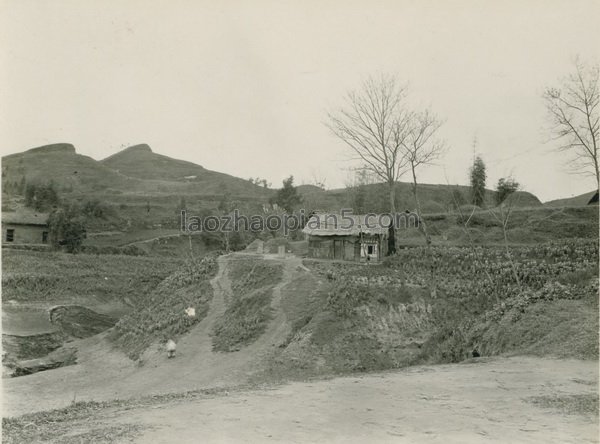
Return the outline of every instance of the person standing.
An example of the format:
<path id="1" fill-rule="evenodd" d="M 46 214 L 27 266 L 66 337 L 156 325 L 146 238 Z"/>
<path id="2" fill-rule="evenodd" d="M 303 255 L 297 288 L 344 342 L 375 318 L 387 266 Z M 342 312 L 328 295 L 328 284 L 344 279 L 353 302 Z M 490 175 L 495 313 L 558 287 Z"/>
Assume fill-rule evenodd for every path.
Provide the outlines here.
<path id="1" fill-rule="evenodd" d="M 171 339 L 169 339 L 166 345 L 167 352 L 168 356 L 168 358 L 173 358 L 175 355 L 176 347 L 176 343 Z"/>

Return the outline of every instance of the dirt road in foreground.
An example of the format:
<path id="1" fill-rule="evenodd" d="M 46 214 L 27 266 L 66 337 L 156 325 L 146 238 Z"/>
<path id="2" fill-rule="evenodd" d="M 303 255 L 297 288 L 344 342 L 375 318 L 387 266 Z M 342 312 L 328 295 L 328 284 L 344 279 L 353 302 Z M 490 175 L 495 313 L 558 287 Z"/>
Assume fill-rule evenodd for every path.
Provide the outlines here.
<path id="1" fill-rule="evenodd" d="M 125 411 L 114 411 L 105 418 L 106 422 L 141 425 L 143 431 L 132 440 L 139 443 L 258 442 L 306 443 L 311 442 L 358 443 L 374 442 L 439 443 L 498 442 L 507 443 L 571 443 L 598 442 L 598 418 L 592 415 L 575 414 L 536 405 L 527 400 L 531 397 L 594 394 L 598 389 L 598 365 L 593 362 L 516 357 L 466 364 L 415 367 L 395 372 L 347 377 L 305 383 L 290 383 L 271 390 L 235 392 L 213 398 L 174 403 Z"/>

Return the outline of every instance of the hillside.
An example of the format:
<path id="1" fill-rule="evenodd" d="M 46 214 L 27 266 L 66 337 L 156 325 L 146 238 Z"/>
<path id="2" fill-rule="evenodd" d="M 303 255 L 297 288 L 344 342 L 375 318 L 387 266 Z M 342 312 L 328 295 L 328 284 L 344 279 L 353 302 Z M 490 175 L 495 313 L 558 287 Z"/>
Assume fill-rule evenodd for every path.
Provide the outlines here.
<path id="1" fill-rule="evenodd" d="M 53 181 L 62 192 L 83 193 L 104 190 L 110 188 L 125 190 L 133 190 L 139 187 L 139 181 L 135 179 L 121 175 L 91 158 L 77 153 L 73 145 L 66 143 L 59 143 L 35 148 L 19 153 L 2 157 L 2 166 L 3 184 L 19 184 L 24 177 L 27 183 L 46 182 Z"/>
<path id="2" fill-rule="evenodd" d="M 340 189 L 324 190 L 317 187 L 306 186 L 298 187 L 307 207 L 324 211 L 337 211 L 341 208 L 353 208 L 355 212 L 360 213 L 368 211 L 379 212 L 389 211 L 389 205 L 388 190 L 386 184 L 376 183 L 348 189 Z M 464 205 L 470 203 L 470 187 L 457 185 L 431 184 L 419 184 L 418 193 L 423 213 L 440 213 L 454 209 L 456 205 Z M 412 183 L 398 182 L 396 186 L 396 208 L 400 211 L 407 209 L 411 210 L 415 208 L 414 199 L 412 193 Z M 538 207 L 543 205 L 536 196 L 528 192 L 520 191 L 513 196 L 513 206 L 518 207 Z M 488 207 L 495 206 L 494 197 L 496 193 L 492 190 L 486 190 L 485 202 Z"/>
<path id="3" fill-rule="evenodd" d="M 130 147 L 101 161 L 77 153 L 73 144 L 59 143 L 35 148 L 3 157 L 3 182 L 16 187 L 24 177 L 26 182 L 46 182 L 53 181 L 63 193 L 86 194 L 124 194 L 147 193 L 166 195 L 173 193 L 196 195 L 210 195 L 228 193 L 233 196 L 248 197 L 262 199 L 271 192 L 242 179 L 221 173 L 208 170 L 198 165 L 154 153 L 148 145 L 138 145 Z"/>
<path id="4" fill-rule="evenodd" d="M 125 149 L 100 161 L 101 164 L 119 173 L 129 177 L 146 180 L 158 180 L 166 182 L 183 182 L 187 184 L 186 191 L 196 194 L 219 194 L 226 192 L 236 196 L 244 196 L 261 198 L 269 194 L 268 190 L 250 183 L 246 180 L 222 173 L 208 170 L 197 164 L 172 158 L 161 154 L 154 153 L 147 144 L 140 144 Z"/>
<path id="5" fill-rule="evenodd" d="M 139 144 L 127 148 L 100 161 L 100 163 L 127 176 L 143 179 L 183 180 L 187 177 L 204 173 L 206 171 L 203 167 L 189 162 L 173 159 L 169 157 L 154 153 L 147 144 Z"/>
<path id="6" fill-rule="evenodd" d="M 544 203 L 544 206 L 553 207 L 583 206 L 587 206 L 591 198 L 598 192 L 594 190 L 580 195 L 568 198 L 558 199 L 550 201 Z"/>
<path id="7" fill-rule="evenodd" d="M 245 252 L 187 262 L 155 285 L 144 281 L 155 272 L 129 285 L 133 309 L 111 330 L 94 337 L 72 341 L 67 346 L 76 350 L 77 364 L 5 381 L 5 391 L 12 414 L 71 404 L 76 391 L 78 401 L 102 401 L 232 386 L 249 382 L 259 383 L 346 373 L 393 369 L 421 363 L 461 362 L 471 357 L 471 351 L 476 347 L 483 357 L 520 354 L 597 361 L 598 302 L 596 273 L 598 262 L 598 247 L 595 239 L 580 239 L 512 249 L 523 280 L 517 286 L 502 247 L 478 248 L 479 261 L 469 248 L 434 247 L 436 286 L 431 286 L 431 262 L 425 248 L 408 249 L 378 268 L 356 264 L 306 260 L 291 256 L 282 259 Z M 21 274 L 38 255 L 16 254 L 9 257 L 11 300 L 19 298 L 28 288 L 18 291 Z M 88 263 L 107 271 L 140 266 L 145 261 L 149 268 L 161 267 L 161 260 L 139 260 L 115 264 L 113 258 L 81 256 Z M 73 286 L 68 292 L 92 295 L 95 285 L 114 288 L 127 282 L 126 275 L 109 274 L 107 281 L 103 270 L 96 282 Z M 167 359 L 162 345 L 170 337 L 178 342 L 176 359 Z M 186 309 L 195 308 L 193 316 Z"/>
<path id="8" fill-rule="evenodd" d="M 2 157 L 3 210 L 14 211 L 21 205 L 25 184 L 54 182 L 60 196 L 67 201 L 77 201 L 82 204 L 91 201 L 100 202 L 105 211 L 102 219 L 89 221 L 88 227 L 90 231 L 123 230 L 168 227 L 178 227 L 180 205 L 185 200 L 189 212 L 213 211 L 224 198 L 243 207 L 260 208 L 274 191 L 252 184 L 246 180 L 206 169 L 198 165 L 154 153 L 148 145 L 135 145 L 101 161 L 77 153 L 73 144 L 61 143 L 34 148 L 21 153 Z"/>

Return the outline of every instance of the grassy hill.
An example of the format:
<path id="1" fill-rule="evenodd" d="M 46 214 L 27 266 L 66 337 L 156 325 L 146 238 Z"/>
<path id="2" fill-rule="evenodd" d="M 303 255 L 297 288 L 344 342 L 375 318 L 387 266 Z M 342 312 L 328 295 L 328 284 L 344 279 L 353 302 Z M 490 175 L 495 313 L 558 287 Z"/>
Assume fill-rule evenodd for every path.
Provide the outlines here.
<path id="1" fill-rule="evenodd" d="M 581 206 L 586 206 L 590 200 L 594 195 L 597 191 L 594 190 L 580 195 L 568 198 L 558 199 L 550 201 L 544 203 L 544 206 L 553 207 L 558 207 Z"/>
<path id="2" fill-rule="evenodd" d="M 176 189 L 192 194 L 206 195 L 213 194 L 221 194 L 225 191 L 235 196 L 251 197 L 261 199 L 270 194 L 268 190 L 253 184 L 246 180 L 218 172 L 208 170 L 197 164 L 172 158 L 152 152 L 151 148 L 145 144 L 140 144 L 125 149 L 101 161 L 101 164 L 126 176 L 146 180 L 159 180 L 165 182 L 181 182 L 185 184 L 182 188 L 181 184 L 172 184 Z"/>
<path id="3" fill-rule="evenodd" d="M 227 200 L 247 215 L 262 210 L 262 206 L 274 194 L 274 190 L 261 187 L 240 178 L 209 170 L 197 164 L 172 158 L 156 153 L 146 144 L 132 146 L 100 161 L 77 153 L 73 144 L 59 143 L 35 148 L 2 158 L 3 187 L 3 210 L 13 210 L 22 203 L 23 183 L 54 181 L 62 198 L 80 202 L 99 201 L 105 209 L 103 218 L 89 221 L 88 232 L 125 232 L 126 237 L 140 230 L 154 230 L 175 229 L 179 227 L 180 208 L 184 201 L 189 214 L 199 215 L 213 213 L 223 200 Z M 336 212 L 343 208 L 352 208 L 355 213 L 385 212 L 389 209 L 388 190 L 386 184 L 371 184 L 363 186 L 328 190 L 312 185 L 297 186 L 303 200 L 302 207 L 306 209 Z M 426 215 L 454 214 L 457 206 L 470 205 L 470 190 L 469 186 L 434 184 L 419 184 L 419 196 L 422 210 Z M 548 207 L 579 206 L 586 205 L 593 192 L 572 198 L 555 200 L 543 205 L 534 194 L 523 191 L 510 196 L 514 207 L 537 209 Z M 398 182 L 396 186 L 396 208 L 400 211 L 415 209 L 410 183 Z M 495 192 L 487 189 L 484 206 L 491 209 L 495 206 Z M 148 239 L 159 236 L 148 231 Z"/>
<path id="4" fill-rule="evenodd" d="M 317 187 L 307 186 L 299 187 L 299 191 L 302 196 L 307 207 L 323 211 L 337 211 L 341 208 L 353 208 L 356 213 L 362 213 L 367 211 L 380 212 L 389 211 L 389 192 L 386 184 L 377 183 L 346 189 L 340 189 L 324 190 Z M 420 184 L 418 188 L 419 199 L 424 213 L 439 213 L 453 210 L 457 204 L 461 205 L 470 204 L 470 187 L 457 185 L 429 184 Z M 399 181 L 396 185 L 396 207 L 400 212 L 406 209 L 413 210 L 415 206 L 412 190 L 412 184 Z M 529 192 L 521 191 L 514 194 L 512 198 L 514 207 L 540 207 L 542 204 L 538 198 Z M 495 192 L 491 190 L 486 190 L 485 206 L 490 207 L 495 206 Z M 364 202 L 363 208 L 360 208 L 360 202 Z"/>
<path id="5" fill-rule="evenodd" d="M 35 148 L 19 153 L 3 157 L 2 164 L 3 184 L 19 184 L 24 177 L 27 183 L 42 183 L 53 181 L 62 192 L 67 192 L 76 194 L 104 190 L 110 187 L 125 190 L 134 190 L 139 188 L 139 181 L 122 175 L 105 166 L 88 156 L 77 154 L 73 145 L 65 143 L 60 143 Z"/>
<path id="6" fill-rule="evenodd" d="M 104 209 L 104 217 L 88 222 L 90 231 L 130 230 L 167 227 L 178 227 L 180 204 L 185 200 L 189 212 L 213 211 L 223 199 L 239 203 L 240 207 L 260 208 L 274 191 L 253 184 L 246 180 L 206 169 L 201 166 L 154 153 L 148 145 L 135 145 L 101 161 L 77 153 L 73 144 L 61 143 L 35 148 L 2 158 L 3 206 L 4 211 L 13 211 L 22 204 L 24 184 L 53 182 L 62 198 L 68 201 L 77 201 L 83 204 L 89 201 L 99 201 Z"/>
<path id="7" fill-rule="evenodd" d="M 206 171 L 203 167 L 195 164 L 170 158 L 159 154 L 153 153 L 150 147 L 146 143 L 129 147 L 100 161 L 100 163 L 110 168 L 128 176 L 143 179 L 182 180 L 187 176 L 202 174 Z"/>
<path id="8" fill-rule="evenodd" d="M 48 182 L 52 180 L 63 193 L 84 194 L 103 194 L 135 196 L 141 194 L 176 195 L 221 195 L 226 192 L 235 197 L 255 198 L 261 200 L 270 194 L 270 191 L 233 176 L 208 170 L 198 165 L 154 153 L 147 144 L 130 147 L 101 161 L 77 153 L 73 144 L 61 143 L 39 147 L 23 152 L 3 157 L 3 182 L 12 185 L 19 184 L 24 177 L 27 182 Z"/>

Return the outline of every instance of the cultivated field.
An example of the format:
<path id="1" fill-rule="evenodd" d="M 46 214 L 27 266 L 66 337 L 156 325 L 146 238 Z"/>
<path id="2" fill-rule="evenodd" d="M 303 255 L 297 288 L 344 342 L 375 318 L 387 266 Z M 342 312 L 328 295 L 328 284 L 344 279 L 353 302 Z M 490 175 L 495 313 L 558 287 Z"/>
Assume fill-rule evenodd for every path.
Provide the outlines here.
<path id="1" fill-rule="evenodd" d="M 378 440 L 401 439 L 437 442 L 442 439 L 502 441 L 507 435 L 524 442 L 564 442 L 565 437 L 592 442 L 597 431 L 598 289 L 598 240 L 591 237 L 529 245 L 460 246 L 410 247 L 379 265 L 352 264 L 246 252 L 187 260 L 116 255 L 72 255 L 23 251 L 6 251 L 4 255 L 4 305 L 37 314 L 30 319 L 40 337 L 23 343 L 5 334 L 4 340 L 12 356 L 4 365 L 52 350 L 51 356 L 68 356 L 70 366 L 5 380 L 5 401 L 5 438 L 10 442 L 36 441 L 63 442 L 78 441 L 119 442 L 133 438 L 143 442 L 169 442 L 173 430 L 190 439 L 196 434 L 239 441 L 243 430 L 253 440 L 310 442 L 316 436 L 329 441 L 359 441 L 364 432 Z M 103 333 L 81 339 L 72 338 L 72 328 L 41 322 L 41 314 L 56 304 L 84 307 L 119 318 L 116 326 Z M 257 417 L 243 415 L 234 406 L 239 402 L 273 419 L 268 427 L 259 426 Z M 169 337 L 179 342 L 176 359 L 167 360 L 163 344 Z M 386 370 L 381 375 L 336 379 L 331 377 Z M 205 416 L 207 410 L 230 410 L 230 416 Z M 301 405 L 311 405 L 310 413 L 303 413 Z M 308 385 L 288 382 L 309 379 Z M 429 365 L 461 362 L 453 366 Z M 19 416 L 32 411 L 40 412 L 31 416 Z M 362 424 L 354 433 L 352 424 Z"/>

